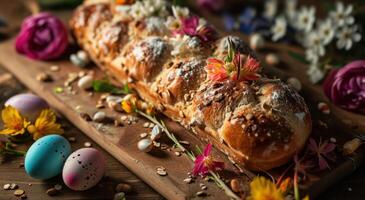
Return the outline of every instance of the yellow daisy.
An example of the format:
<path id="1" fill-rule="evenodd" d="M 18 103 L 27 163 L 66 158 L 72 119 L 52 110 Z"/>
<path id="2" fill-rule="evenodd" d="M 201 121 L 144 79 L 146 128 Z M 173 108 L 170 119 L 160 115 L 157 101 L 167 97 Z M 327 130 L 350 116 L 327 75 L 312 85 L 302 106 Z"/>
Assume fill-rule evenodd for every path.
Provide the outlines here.
<path id="1" fill-rule="evenodd" d="M 28 121 L 23 117 L 21 115 L 18 110 L 17 111 L 14 107 L 8 106 L 7 106 L 2 110 L 1 114 L 2 120 L 4 124 L 4 129 L 0 131 L 0 134 L 15 136 L 15 135 L 24 134 L 26 129 L 30 123 L 29 121 Z"/>
<path id="2" fill-rule="evenodd" d="M 277 188 L 275 184 L 269 180 L 263 177 L 255 177 L 253 181 L 250 183 L 251 193 L 249 197 L 246 199 L 251 200 L 284 200 L 284 197 L 282 193 L 279 188 Z"/>
<path id="3" fill-rule="evenodd" d="M 28 126 L 28 129 L 29 133 L 33 135 L 33 139 L 36 140 L 43 136 L 50 134 L 61 134 L 63 133 L 63 129 L 62 129 L 60 124 L 56 123 L 56 116 L 54 112 L 52 110 L 48 109 L 44 109 L 38 117 L 33 125 Z"/>

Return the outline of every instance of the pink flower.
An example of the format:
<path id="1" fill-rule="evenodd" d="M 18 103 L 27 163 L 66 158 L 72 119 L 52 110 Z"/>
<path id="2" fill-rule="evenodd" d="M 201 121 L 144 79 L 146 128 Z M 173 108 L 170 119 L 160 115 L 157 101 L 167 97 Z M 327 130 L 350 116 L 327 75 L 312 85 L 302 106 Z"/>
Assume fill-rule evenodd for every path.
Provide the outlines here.
<path id="1" fill-rule="evenodd" d="M 212 150 L 212 144 L 208 144 L 204 150 L 203 154 L 196 157 L 195 162 L 195 164 L 193 170 L 193 175 L 196 176 L 201 175 L 203 176 L 209 173 L 209 171 L 214 171 L 223 170 L 224 168 L 224 163 L 222 162 L 215 161 L 213 157 L 210 155 Z"/>
<path id="2" fill-rule="evenodd" d="M 42 13 L 27 17 L 22 24 L 20 32 L 16 39 L 15 47 L 18 53 L 24 54 L 30 58 L 35 59 L 45 60 L 49 60 L 57 58 L 63 54 L 67 48 L 68 44 L 68 36 L 66 28 L 62 22 L 56 17 L 48 13 Z"/>
<path id="3" fill-rule="evenodd" d="M 197 2 L 198 6 L 199 6 L 205 9 L 212 11 L 219 11 L 223 8 L 224 4 L 224 1 L 222 0 L 198 0 Z"/>
<path id="4" fill-rule="evenodd" d="M 197 30 L 199 23 L 199 17 L 197 16 L 192 16 L 188 18 L 183 18 L 182 21 L 182 32 L 187 35 L 192 36 L 196 36 L 197 34 Z"/>
<path id="5" fill-rule="evenodd" d="M 174 32 L 174 34 L 184 34 L 190 36 L 195 36 L 202 40 L 204 42 L 211 42 L 216 40 L 217 38 L 217 33 L 213 27 L 209 26 L 202 26 L 202 27 L 198 29 L 199 25 L 199 17 L 197 16 L 192 16 L 188 18 L 182 18 L 181 20 L 182 26 L 180 30 Z"/>
<path id="6" fill-rule="evenodd" d="M 329 165 L 326 159 L 330 160 L 331 161 L 335 161 L 336 158 L 334 152 L 336 145 L 332 143 L 328 143 L 330 142 L 327 140 L 326 140 L 322 143 L 321 139 L 317 145 L 316 141 L 312 138 L 310 138 L 309 141 L 308 148 L 311 154 L 316 156 L 318 160 L 318 165 L 320 170 L 323 170 L 327 168 L 330 169 Z"/>
<path id="7" fill-rule="evenodd" d="M 357 60 L 359 61 L 354 61 L 348 64 L 344 67 L 336 70 L 332 70 L 325 80 L 323 85 L 325 94 L 333 101 L 333 103 L 345 109 L 356 112 L 365 114 L 365 60 Z"/>

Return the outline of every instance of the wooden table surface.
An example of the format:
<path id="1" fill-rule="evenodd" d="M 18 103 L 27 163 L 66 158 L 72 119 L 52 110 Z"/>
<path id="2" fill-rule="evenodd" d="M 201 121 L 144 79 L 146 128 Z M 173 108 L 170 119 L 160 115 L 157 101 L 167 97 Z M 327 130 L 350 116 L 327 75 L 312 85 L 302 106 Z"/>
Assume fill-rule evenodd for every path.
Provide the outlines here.
<path id="1" fill-rule="evenodd" d="M 39 181 L 31 178 L 26 175 L 24 169 L 21 165 L 23 162 L 23 158 L 17 158 L 10 160 L 3 161 L 0 165 L 0 186 L 9 183 L 14 183 L 18 184 L 20 188 L 24 190 L 29 199 L 41 200 L 46 199 L 112 199 L 115 193 L 114 189 L 117 183 L 129 183 L 133 188 L 133 192 L 127 195 L 127 199 L 163 199 L 163 197 L 156 192 L 134 175 L 125 167 L 105 151 L 100 148 L 89 138 L 80 131 L 75 128 L 70 122 L 64 120 L 63 124 L 66 126 L 66 136 L 76 136 L 76 142 L 72 144 L 72 149 L 75 150 L 82 147 L 85 142 L 91 142 L 93 146 L 101 150 L 105 156 L 107 161 L 107 166 L 106 177 L 95 187 L 87 191 L 81 192 L 72 191 L 62 184 L 62 177 L 58 177 L 45 181 Z M 335 185 L 318 199 L 326 199 L 330 200 L 335 199 L 347 199 L 356 200 L 365 199 L 365 190 L 363 189 L 365 184 L 365 170 L 362 168 L 352 175 Z M 28 14 L 25 10 L 21 0 L 16 0 L 10 4 L 5 0 L 0 0 L 0 16 L 7 19 L 9 26 L 5 29 L 0 29 L 0 40 L 5 40 L 2 34 L 6 34 L 10 37 L 16 33 L 23 17 Z M 7 99 L 13 95 L 29 91 L 23 86 L 17 80 L 0 66 L 0 106 Z M 47 189 L 54 186 L 56 184 L 61 184 L 64 186 L 60 193 L 57 196 L 51 197 L 46 194 Z M 12 190 L 5 191 L 1 187 L 0 192 L 0 200 L 5 199 L 17 199 L 14 195 Z M 30 145 L 22 144 L 19 148 L 27 149 Z"/>

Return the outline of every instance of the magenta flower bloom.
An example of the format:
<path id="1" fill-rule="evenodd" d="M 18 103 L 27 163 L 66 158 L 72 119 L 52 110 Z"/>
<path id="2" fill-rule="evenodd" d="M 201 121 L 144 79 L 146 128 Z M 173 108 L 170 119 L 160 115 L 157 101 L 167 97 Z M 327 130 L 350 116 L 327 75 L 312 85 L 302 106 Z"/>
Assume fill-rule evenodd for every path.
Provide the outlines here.
<path id="1" fill-rule="evenodd" d="M 208 144 L 204 150 L 203 154 L 196 157 L 194 166 L 193 171 L 193 175 L 196 176 L 201 175 L 203 176 L 209 173 L 209 171 L 213 171 L 223 170 L 224 168 L 224 164 L 223 162 L 215 161 L 213 157 L 210 155 L 212 150 L 212 144 Z"/>
<path id="2" fill-rule="evenodd" d="M 48 13 L 42 13 L 30 16 L 25 19 L 22 24 L 20 32 L 16 39 L 15 47 L 18 53 L 24 54 L 30 58 L 34 59 L 45 60 L 49 60 L 57 58 L 61 56 L 66 50 L 68 46 L 68 36 L 66 28 L 62 22 L 56 17 Z"/>
<path id="3" fill-rule="evenodd" d="M 333 103 L 343 108 L 351 111 L 360 113 L 365 114 L 365 60 L 357 60 L 359 61 L 354 61 L 348 64 L 344 67 L 336 70 L 332 70 L 325 80 L 323 85 L 325 94 L 333 101 Z"/>
<path id="4" fill-rule="evenodd" d="M 312 138 L 310 138 L 309 141 L 308 148 L 311 154 L 315 155 L 318 160 L 318 165 L 320 170 L 323 170 L 327 168 L 330 169 L 329 165 L 327 161 L 327 160 L 334 161 L 335 161 L 336 157 L 334 151 L 336 147 L 336 145 L 332 143 L 331 143 L 327 140 L 326 140 L 322 143 L 321 139 L 317 145 L 317 142 Z"/>
<path id="5" fill-rule="evenodd" d="M 190 16 L 192 17 L 182 19 L 182 33 L 183 33 L 190 36 L 196 36 L 197 34 L 197 30 L 199 23 L 199 17 L 197 16 Z"/>
<path id="6" fill-rule="evenodd" d="M 210 11 L 220 11 L 224 6 L 224 1 L 222 0 L 198 0 L 197 3 L 199 7 L 206 9 Z"/>

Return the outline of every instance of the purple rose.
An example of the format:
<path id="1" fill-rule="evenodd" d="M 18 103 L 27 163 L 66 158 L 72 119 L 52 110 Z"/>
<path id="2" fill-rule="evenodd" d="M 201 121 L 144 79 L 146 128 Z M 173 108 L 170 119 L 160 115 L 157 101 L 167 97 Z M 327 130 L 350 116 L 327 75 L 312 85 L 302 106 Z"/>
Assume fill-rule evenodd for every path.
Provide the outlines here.
<path id="1" fill-rule="evenodd" d="M 45 60 L 49 60 L 54 59 L 60 57 L 64 53 L 67 48 L 68 44 L 68 36 L 66 28 L 62 22 L 56 17 L 48 13 L 40 13 L 35 15 L 27 17 L 23 22 L 21 28 L 19 35 L 17 36 L 15 46 L 18 53 L 24 54 L 29 57 L 33 59 Z"/>
<path id="2" fill-rule="evenodd" d="M 216 12 L 216 11 L 220 11 L 223 7 L 224 5 L 224 1 L 222 0 L 198 0 L 197 2 L 198 6 L 199 6 L 205 9 Z"/>
<path id="3" fill-rule="evenodd" d="M 359 61 L 354 61 L 348 64 L 344 67 L 339 69 L 333 70 L 330 73 L 327 77 L 323 85 L 325 94 L 337 105 L 345 109 L 355 112 L 365 114 L 365 60 L 357 60 Z"/>

